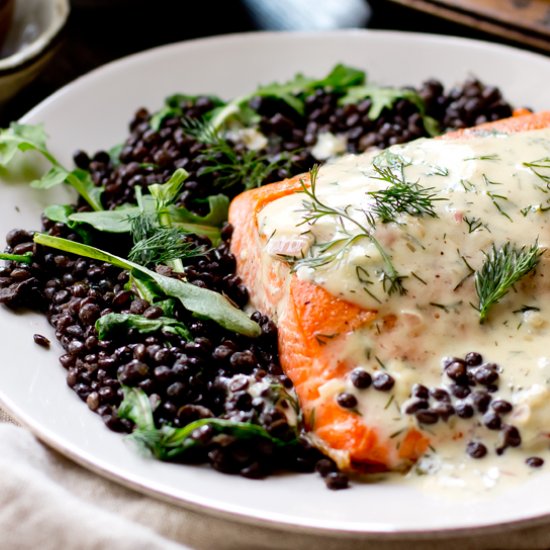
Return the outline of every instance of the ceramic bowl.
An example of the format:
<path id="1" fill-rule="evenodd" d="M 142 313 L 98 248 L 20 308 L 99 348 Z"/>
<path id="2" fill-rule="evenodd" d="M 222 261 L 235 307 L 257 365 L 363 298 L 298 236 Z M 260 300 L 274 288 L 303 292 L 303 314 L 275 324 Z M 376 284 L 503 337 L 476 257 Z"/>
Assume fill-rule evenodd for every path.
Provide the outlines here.
<path id="1" fill-rule="evenodd" d="M 66 23 L 70 9 L 68 0 L 15 0 L 15 4 L 12 19 L 0 49 L 0 103 L 4 102 L 13 96 L 36 77 L 53 55 L 59 43 L 59 35 Z"/>
<path id="2" fill-rule="evenodd" d="M 13 15 L 13 11 L 15 0 L 0 0 L 0 47 L 5 40 L 8 30 L 12 20 Z"/>

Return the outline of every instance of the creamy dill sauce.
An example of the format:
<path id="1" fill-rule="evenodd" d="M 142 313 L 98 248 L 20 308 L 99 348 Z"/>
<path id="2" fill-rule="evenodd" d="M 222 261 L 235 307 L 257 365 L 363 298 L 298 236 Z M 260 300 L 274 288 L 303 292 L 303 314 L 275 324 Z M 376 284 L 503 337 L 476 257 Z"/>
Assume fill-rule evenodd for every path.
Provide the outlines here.
<path id="1" fill-rule="evenodd" d="M 455 416 L 432 425 L 420 425 L 420 429 L 431 436 L 431 449 L 405 478 L 440 487 L 465 487 L 479 492 L 534 473 L 525 463 L 525 457 L 536 455 L 546 459 L 550 426 L 550 272 L 548 252 L 542 256 L 536 269 L 525 276 L 489 311 L 486 321 L 480 325 L 473 271 L 480 269 L 493 245 L 499 247 L 510 241 L 517 248 L 536 245 L 545 250 L 550 242 L 550 133 L 550 129 L 508 135 L 492 134 L 465 140 L 420 140 L 388 150 L 400 160 L 404 181 L 426 188 L 434 195 L 433 215 L 400 214 L 393 222 L 368 224 L 366 216 L 374 210 L 371 192 L 389 187 L 374 168 L 373 162 L 385 161 L 378 152 L 346 156 L 320 169 L 316 182 L 316 195 L 323 203 L 343 210 L 369 231 L 387 253 L 406 293 L 388 292 L 387 264 L 372 240 L 364 236 L 344 241 L 362 233 L 353 222 L 330 214 L 312 222 L 306 194 L 296 193 L 271 202 L 258 214 L 258 225 L 266 241 L 266 254 L 293 265 L 297 276 L 321 286 L 333 295 L 379 313 L 377 322 L 347 335 L 333 350 L 334 356 L 372 371 L 384 369 L 397 381 L 390 392 L 356 389 L 348 379 L 328 382 L 321 390 L 322 398 L 345 391 L 354 394 L 359 402 L 357 409 L 368 424 L 376 425 L 397 442 L 408 427 L 418 426 L 414 415 L 403 414 L 414 382 L 446 389 L 451 382 L 442 368 L 442 358 L 451 356 L 462 357 L 473 350 L 481 354 L 485 361 L 499 364 L 499 388 L 494 397 L 512 402 L 512 412 L 502 416 L 503 422 L 518 427 L 522 438 L 521 448 L 509 448 L 499 457 L 494 451 L 500 444 L 501 433 L 481 425 L 481 414 L 465 420 Z M 482 441 L 490 452 L 482 459 L 474 460 L 465 453 L 467 441 Z M 333 245 L 324 265 L 313 265 L 299 258 L 317 258 L 326 252 L 322 245 L 342 239 L 343 245 Z"/>

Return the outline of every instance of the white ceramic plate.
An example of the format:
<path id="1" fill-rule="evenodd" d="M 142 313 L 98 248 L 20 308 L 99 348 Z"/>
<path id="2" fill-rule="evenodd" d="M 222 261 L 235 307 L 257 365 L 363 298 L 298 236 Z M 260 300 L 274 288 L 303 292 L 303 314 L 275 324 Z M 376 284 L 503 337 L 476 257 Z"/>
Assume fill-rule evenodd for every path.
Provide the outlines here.
<path id="1" fill-rule="evenodd" d="M 62 350 L 55 344 L 49 352 L 32 343 L 32 333 L 54 334 L 44 319 L 36 314 L 14 314 L 0 310 L 0 345 L 3 353 L 0 368 L 0 399 L 4 406 L 42 440 L 87 467 L 118 482 L 185 506 L 250 522 L 258 522 L 301 531 L 322 531 L 359 536 L 388 536 L 409 533 L 468 530 L 539 521 L 550 515 L 550 475 L 542 472 L 505 493 L 472 500 L 455 500 L 395 484 L 355 486 L 351 491 L 329 492 L 317 475 L 288 475 L 257 481 L 223 475 L 207 468 L 167 464 L 143 458 L 118 435 L 108 431 L 65 384 L 65 372 L 56 361 Z M 143 105 L 156 110 L 166 95 L 178 91 L 189 93 L 209 92 L 229 97 L 248 91 L 260 83 L 286 79 L 301 71 L 311 75 L 323 75 L 338 61 L 366 69 L 372 81 L 385 84 L 417 84 L 433 75 L 450 85 L 472 74 L 501 87 L 511 102 L 536 108 L 550 107 L 547 101 L 550 78 L 550 59 L 500 46 L 452 38 L 390 32 L 350 31 L 309 34 L 254 34 L 227 36 L 178 44 L 139 54 L 99 69 L 58 92 L 23 118 L 26 123 L 44 123 L 51 138 L 51 150 L 68 166 L 76 146 L 91 151 L 113 145 L 125 137 L 127 124 L 135 109 Z M 33 190 L 0 172 L 2 197 L 0 223 L 1 236 L 14 227 L 36 228 L 41 210 L 46 204 L 63 200 L 64 191 L 56 190 L 55 195 Z"/>

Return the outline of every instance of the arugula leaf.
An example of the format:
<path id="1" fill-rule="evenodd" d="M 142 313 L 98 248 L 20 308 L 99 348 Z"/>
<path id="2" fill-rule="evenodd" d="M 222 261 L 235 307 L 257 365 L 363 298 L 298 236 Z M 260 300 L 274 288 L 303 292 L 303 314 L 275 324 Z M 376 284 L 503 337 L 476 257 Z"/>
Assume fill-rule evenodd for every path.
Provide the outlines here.
<path id="1" fill-rule="evenodd" d="M 335 92 L 344 92 L 350 87 L 364 84 L 366 79 L 366 75 L 364 71 L 342 64 L 337 64 L 325 78 L 320 80 L 315 84 L 314 88 L 328 88 Z"/>
<path id="2" fill-rule="evenodd" d="M 58 166 L 53 166 L 41 179 L 35 180 L 30 183 L 31 187 L 39 189 L 49 189 L 62 183 L 66 180 L 68 172 L 65 169 Z"/>
<path id="3" fill-rule="evenodd" d="M 160 293 L 158 288 L 152 281 L 139 279 L 130 274 L 130 278 L 126 286 L 127 290 L 135 289 L 140 297 L 142 299 L 151 304 L 158 305 L 162 300 L 164 296 Z M 163 306 L 164 315 L 171 315 L 171 312 L 167 311 Z M 167 302 L 173 299 L 166 299 Z M 173 310 L 173 305 L 171 309 Z"/>
<path id="4" fill-rule="evenodd" d="M 131 329 L 136 329 L 141 333 L 146 334 L 162 330 L 169 333 L 177 335 L 187 340 L 191 340 L 191 336 L 186 326 L 176 319 L 162 316 L 155 319 L 149 319 L 141 315 L 121 313 L 110 313 L 101 317 L 96 321 L 95 326 L 100 340 L 104 340 L 113 335 L 127 332 Z"/>
<path id="5" fill-rule="evenodd" d="M 102 232 L 119 233 L 128 233 L 131 229 L 131 218 L 139 214 L 138 207 L 124 207 L 113 210 L 107 210 L 92 212 L 84 212 L 72 213 L 68 216 L 68 220 L 73 223 L 85 223 Z"/>
<path id="6" fill-rule="evenodd" d="M 119 417 L 128 419 L 134 422 L 139 430 L 155 430 L 155 427 L 152 408 L 148 397 L 142 389 L 128 387 L 123 385 L 124 398 L 118 409 L 118 413 Z"/>
<path id="7" fill-rule="evenodd" d="M 54 205 L 49 205 L 44 209 L 43 213 L 46 217 L 52 221 L 62 223 L 70 227 L 71 225 L 70 215 L 74 213 L 74 207 L 70 205 L 60 205 L 52 204 Z"/>
<path id="8" fill-rule="evenodd" d="M 225 125 L 228 120 L 236 118 L 246 126 L 250 125 L 251 111 L 247 104 L 254 97 L 269 97 L 281 100 L 300 114 L 305 114 L 305 98 L 321 88 L 327 88 L 337 93 L 341 93 L 351 86 L 362 85 L 365 80 L 365 72 L 342 64 L 337 64 L 326 77 L 319 79 L 306 77 L 302 74 L 298 74 L 292 79 L 284 83 L 273 83 L 261 86 L 251 93 L 238 97 L 224 106 L 210 113 L 210 121 L 212 126 L 216 131 Z"/>
<path id="9" fill-rule="evenodd" d="M 188 223 L 218 227 L 227 221 L 230 200 L 225 194 L 209 195 L 207 201 L 209 206 L 209 210 L 208 214 L 201 216 L 190 211 L 184 207 L 180 206 L 172 206 L 170 209 L 170 215 L 174 223 Z"/>
<path id="10" fill-rule="evenodd" d="M 368 98 L 372 101 L 372 105 L 368 113 L 368 117 L 372 120 L 378 119 L 384 109 L 391 109 L 397 101 L 404 99 L 416 106 L 422 118 L 425 130 L 432 136 L 438 135 L 440 131 L 436 120 L 426 115 L 425 103 L 417 92 L 413 90 L 405 88 L 380 87 L 372 85 L 367 85 L 363 86 L 354 86 L 349 88 L 344 96 L 339 99 L 339 104 L 343 105 L 359 103 L 361 101 Z"/>
<path id="11" fill-rule="evenodd" d="M 142 201 L 144 206 L 126 206 L 112 210 L 74 213 L 72 207 L 55 205 L 46 209 L 45 213 L 49 219 L 61 222 L 78 231 L 81 224 L 87 224 L 102 232 L 119 233 L 132 233 L 134 220 L 146 221 L 150 226 L 149 231 L 155 232 L 154 226 L 155 212 L 152 197 L 146 196 Z M 215 247 L 221 240 L 221 235 L 218 227 L 226 221 L 229 203 L 227 196 L 221 194 L 208 197 L 210 208 L 208 214 L 201 216 L 190 211 L 184 207 L 171 205 L 163 210 L 165 215 L 169 216 L 171 226 L 181 233 L 201 235 L 209 238 Z M 140 233 L 137 241 L 150 238 L 150 233 Z"/>
<path id="12" fill-rule="evenodd" d="M 257 96 L 264 97 L 273 97 L 284 101 L 300 114 L 304 114 L 305 106 L 304 98 L 299 98 L 296 96 L 311 94 L 317 89 L 322 88 L 327 88 L 334 92 L 342 92 L 351 86 L 362 84 L 365 80 L 365 72 L 346 66 L 342 64 L 337 64 L 327 76 L 321 79 L 308 78 L 301 74 L 297 74 L 293 79 L 283 84 L 277 83 L 261 86 L 256 91 L 251 94 L 251 97 Z"/>
<path id="13" fill-rule="evenodd" d="M 178 299 L 186 309 L 200 318 L 213 320 L 226 329 L 248 336 L 257 337 L 262 333 L 258 324 L 253 321 L 241 310 L 236 307 L 226 298 L 222 294 L 176 279 L 164 276 L 148 269 L 138 264 L 93 247 L 65 239 L 40 233 L 36 233 L 33 241 L 45 246 L 108 263 L 120 268 L 130 271 L 133 277 L 147 283 L 149 287 L 155 289 L 157 294 L 161 294 Z"/>
<path id="14" fill-rule="evenodd" d="M 67 173 L 66 179 L 66 183 L 72 186 L 95 211 L 104 210 L 101 201 L 101 196 L 105 188 L 96 186 L 95 185 L 92 180 L 89 172 L 77 168 L 72 171 Z"/>
<path id="15" fill-rule="evenodd" d="M 0 166 L 6 166 L 12 160 L 18 149 L 23 152 L 31 150 L 38 152 L 48 160 L 52 165 L 50 169 L 41 179 L 31 182 L 32 187 L 40 189 L 47 189 L 65 182 L 74 188 L 94 210 L 102 210 L 101 199 L 103 188 L 95 186 L 88 172 L 80 169 L 69 171 L 61 165 L 58 161 L 49 151 L 46 146 L 46 135 L 42 125 L 27 125 L 13 122 L 8 129 L 0 130 Z"/>
<path id="16" fill-rule="evenodd" d="M 119 144 L 115 145 L 108 150 L 108 152 L 112 165 L 116 167 L 120 165 L 121 164 L 120 159 L 120 155 L 124 146 L 123 142 Z"/>
<path id="17" fill-rule="evenodd" d="M 28 125 L 12 122 L 9 129 L 4 129 L 0 131 L 0 165 L 6 165 L 11 161 L 18 150 L 24 152 L 30 150 L 34 150 L 40 153 L 53 164 L 56 164 L 55 159 L 46 148 L 46 135 L 42 125 Z"/>
<path id="18" fill-rule="evenodd" d="M 133 421 L 136 425 L 134 432 L 129 436 L 142 450 L 147 451 L 160 460 L 169 460 L 184 456 L 186 452 L 201 444 L 191 437 L 194 431 L 206 425 L 210 426 L 215 432 L 228 434 L 240 439 L 254 439 L 258 438 L 268 440 L 278 448 L 294 446 L 298 444 L 296 438 L 286 441 L 271 436 L 263 427 L 250 423 L 238 422 L 216 418 L 207 418 L 194 421 L 181 428 L 165 425 L 157 429 L 154 425 L 153 411 L 148 397 L 141 389 L 122 386 L 124 398 L 118 410 L 118 416 Z"/>
<path id="19" fill-rule="evenodd" d="M 129 282 L 125 285 L 125 289 L 130 290 L 134 290 L 138 294 L 140 298 L 156 306 L 161 308 L 165 317 L 174 317 L 175 300 L 172 298 L 167 298 L 161 293 L 159 291 L 154 282 L 138 279 L 130 275 Z"/>

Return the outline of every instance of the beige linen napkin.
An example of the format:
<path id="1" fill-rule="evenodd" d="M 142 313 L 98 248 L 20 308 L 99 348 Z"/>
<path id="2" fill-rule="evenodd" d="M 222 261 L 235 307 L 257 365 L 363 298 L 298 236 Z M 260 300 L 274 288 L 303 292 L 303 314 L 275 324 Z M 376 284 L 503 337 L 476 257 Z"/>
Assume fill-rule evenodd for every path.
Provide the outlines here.
<path id="1" fill-rule="evenodd" d="M 0 451 L 0 549 L 81 550 L 153 550 L 216 549 L 247 550 L 282 549 L 303 550 L 317 548 L 324 550 L 357 549 L 406 550 L 523 549 L 542 549 L 550 547 L 550 531 L 547 525 L 529 529 L 498 532 L 490 535 L 443 538 L 436 540 L 357 540 L 294 534 L 290 532 L 240 524 L 192 512 L 145 496 L 108 481 L 80 467 L 42 445 L 25 429 L 6 423 L 7 417 L 0 411 Z"/>

